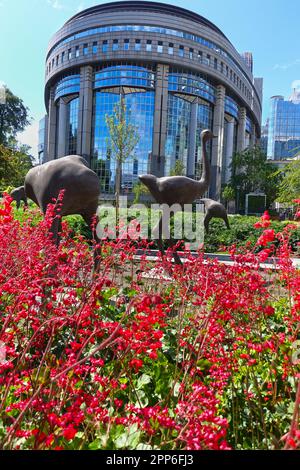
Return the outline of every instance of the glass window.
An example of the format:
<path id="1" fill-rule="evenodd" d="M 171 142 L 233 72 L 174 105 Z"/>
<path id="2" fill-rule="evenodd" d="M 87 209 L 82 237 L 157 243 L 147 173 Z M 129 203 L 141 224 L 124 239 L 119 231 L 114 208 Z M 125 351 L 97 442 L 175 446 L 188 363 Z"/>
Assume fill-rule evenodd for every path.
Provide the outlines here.
<path id="1" fill-rule="evenodd" d="M 53 57 L 52 62 L 52 68 L 53 70 L 55 64 L 55 60 Z"/>
<path id="2" fill-rule="evenodd" d="M 108 41 L 106 40 L 105 39 L 102 43 L 102 51 L 103 53 L 107 53 L 108 51 Z"/>
<path id="3" fill-rule="evenodd" d="M 168 54 L 173 55 L 174 53 L 174 45 L 173 43 L 169 43 L 168 52 Z"/>
<path id="4" fill-rule="evenodd" d="M 88 45 L 86 42 L 83 47 L 83 54 L 86 55 L 88 54 Z"/>
<path id="5" fill-rule="evenodd" d="M 214 58 L 214 69 L 217 70 L 218 66 L 218 62 L 216 58 Z"/>
<path id="6" fill-rule="evenodd" d="M 92 53 L 95 54 L 98 52 L 98 44 L 96 40 L 94 43 L 93 41 L 92 49 Z"/>
<path id="7" fill-rule="evenodd" d="M 56 66 L 58 66 L 59 62 L 59 55 L 57 55 L 56 60 Z"/>
<path id="8" fill-rule="evenodd" d="M 130 40 L 128 39 L 124 39 L 124 50 L 129 50 L 130 46 Z"/>
<path id="9" fill-rule="evenodd" d="M 184 46 L 182 45 L 179 46 L 178 54 L 180 57 L 184 57 Z"/>
<path id="10" fill-rule="evenodd" d="M 61 57 L 61 63 L 65 62 L 64 61 L 65 55 L 65 51 L 63 51 Z"/>
<path id="11" fill-rule="evenodd" d="M 141 49 L 141 41 L 140 39 L 136 39 L 135 42 L 135 51 L 140 51 Z"/>
<path id="12" fill-rule="evenodd" d="M 151 52 L 152 50 L 152 42 L 151 40 L 147 40 L 146 46 L 146 50 L 147 52 Z"/>
<path id="13" fill-rule="evenodd" d="M 76 46 L 75 49 L 75 56 L 76 58 L 79 57 L 79 46 Z"/>
<path id="14" fill-rule="evenodd" d="M 252 82 L 241 67 L 234 57 L 219 45 L 203 37 L 184 31 L 156 26 L 127 24 L 121 25 L 102 26 L 96 27 L 76 33 L 65 38 L 60 41 L 50 50 L 49 54 L 57 50 L 62 44 L 66 44 L 73 40 L 97 34 L 105 34 L 117 31 L 139 31 L 148 33 L 150 32 L 160 34 L 172 35 L 179 38 L 184 38 L 195 42 L 211 49 L 221 56 L 226 57 L 227 60 L 235 70 L 238 70 L 247 82 L 250 88 L 252 86 Z"/>
<path id="15" fill-rule="evenodd" d="M 119 43 L 118 39 L 114 39 L 113 42 L 112 50 L 115 51 L 117 51 L 119 48 Z"/>
<path id="16" fill-rule="evenodd" d="M 162 41 L 158 41 L 157 51 L 158 53 L 162 53 L 163 51 L 163 43 Z"/>
<path id="17" fill-rule="evenodd" d="M 155 102 L 155 92 L 149 90 L 143 93 L 130 93 L 125 96 L 126 106 L 127 110 L 131 110 L 130 117 L 133 124 L 137 129 L 140 137 L 136 146 L 133 152 L 132 158 L 128 159 L 123 163 L 122 182 L 122 193 L 132 192 L 133 185 L 138 181 L 138 174 L 149 172 L 149 155 L 152 150 L 154 106 Z M 115 156 L 111 151 L 108 138 L 109 134 L 105 118 L 106 115 L 112 115 L 114 111 L 114 105 L 119 102 L 119 97 L 118 93 L 109 93 L 105 91 L 95 90 L 94 95 L 93 115 L 92 138 L 92 168 L 99 176 L 102 193 L 110 193 L 114 194 L 115 190 L 116 162 Z M 109 73 L 109 67 L 106 72 Z"/>
<path id="18" fill-rule="evenodd" d="M 72 56 L 72 49 L 69 49 L 68 52 L 68 60 L 71 60 Z"/>
<path id="19" fill-rule="evenodd" d="M 224 71 L 224 64 L 225 63 L 221 62 L 220 69 L 220 70 L 223 75 Z"/>
<path id="20" fill-rule="evenodd" d="M 198 51 L 198 58 L 199 62 L 202 62 L 202 51 Z"/>
<path id="21" fill-rule="evenodd" d="M 75 93 L 79 93 L 80 83 L 80 76 L 81 75 L 78 74 L 74 75 L 70 75 L 66 76 L 59 81 L 56 86 L 54 99 L 57 100 L 59 97 L 64 96 Z"/>
<path id="22" fill-rule="evenodd" d="M 77 152 L 77 140 L 78 120 L 79 102 L 79 98 L 74 98 L 68 105 L 68 111 L 69 117 L 68 128 L 69 132 L 68 139 L 68 154 L 76 154 Z"/>
<path id="23" fill-rule="evenodd" d="M 192 59 L 193 59 L 193 56 L 194 50 L 195 49 L 191 48 L 189 50 L 189 58 Z"/>

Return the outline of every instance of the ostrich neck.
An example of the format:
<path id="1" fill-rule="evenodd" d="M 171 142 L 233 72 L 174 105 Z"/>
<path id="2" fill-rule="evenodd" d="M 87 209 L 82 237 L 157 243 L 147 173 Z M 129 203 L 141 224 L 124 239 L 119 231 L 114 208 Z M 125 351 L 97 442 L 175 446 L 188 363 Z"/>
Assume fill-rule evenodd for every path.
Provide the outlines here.
<path id="1" fill-rule="evenodd" d="M 200 181 L 200 183 L 209 185 L 210 179 L 210 164 L 206 148 L 206 142 L 203 142 L 202 147 L 202 160 L 203 164 L 202 175 Z"/>

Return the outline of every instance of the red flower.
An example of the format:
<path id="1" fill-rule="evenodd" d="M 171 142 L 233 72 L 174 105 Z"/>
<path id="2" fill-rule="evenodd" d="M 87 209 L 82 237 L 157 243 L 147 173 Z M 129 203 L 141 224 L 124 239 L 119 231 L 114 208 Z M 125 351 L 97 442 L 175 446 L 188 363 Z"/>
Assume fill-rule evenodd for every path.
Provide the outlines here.
<path id="1" fill-rule="evenodd" d="M 69 426 L 63 430 L 63 435 L 66 440 L 72 440 L 75 436 L 77 432 L 77 430 L 71 425 Z"/>
<path id="2" fill-rule="evenodd" d="M 135 371 L 136 372 L 140 371 L 139 370 L 143 365 L 143 361 L 140 359 L 132 359 L 129 363 L 130 367 L 132 367 Z"/>
<path id="3" fill-rule="evenodd" d="M 257 245 L 265 246 L 269 243 L 274 241 L 275 239 L 275 230 L 273 229 L 267 229 L 269 230 L 265 230 L 261 236 L 259 238 L 257 242 Z"/>

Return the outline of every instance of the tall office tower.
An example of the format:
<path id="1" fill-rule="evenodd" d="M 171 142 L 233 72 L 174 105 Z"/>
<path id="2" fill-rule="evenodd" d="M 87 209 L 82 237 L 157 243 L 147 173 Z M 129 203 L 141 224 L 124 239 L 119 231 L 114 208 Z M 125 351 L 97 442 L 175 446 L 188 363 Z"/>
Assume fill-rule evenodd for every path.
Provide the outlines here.
<path id="1" fill-rule="evenodd" d="M 164 3 L 140 1 L 124 1 L 98 5 L 77 13 L 51 38 L 46 57 L 45 103 L 48 117 L 48 131 L 45 161 L 75 153 L 82 155 L 97 173 L 101 181 L 102 193 L 114 195 L 116 162 L 109 146 L 105 116 L 113 114 L 114 106 L 123 96 L 132 121 L 138 130 L 139 140 L 132 157 L 123 164 L 122 182 L 127 192 L 131 192 L 133 186 L 138 179 L 138 174 L 150 172 L 158 176 L 169 175 L 177 160 L 182 161 L 186 175 L 197 178 L 201 171 L 201 145 L 200 134 L 202 129 L 209 128 L 218 136 L 209 147 L 211 162 L 211 197 L 218 198 L 223 184 L 228 180 L 231 159 L 233 152 L 255 144 L 260 135 L 261 113 L 261 94 L 249 68 L 231 43 L 219 28 L 205 18 L 191 11 Z"/>

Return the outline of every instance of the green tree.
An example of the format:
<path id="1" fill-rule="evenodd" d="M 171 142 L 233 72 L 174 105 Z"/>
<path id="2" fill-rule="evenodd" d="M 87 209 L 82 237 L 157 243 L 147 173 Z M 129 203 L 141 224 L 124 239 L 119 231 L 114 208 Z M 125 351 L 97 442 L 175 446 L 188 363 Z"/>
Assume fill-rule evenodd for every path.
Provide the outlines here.
<path id="1" fill-rule="evenodd" d="M 286 165 L 276 173 L 281 176 L 281 181 L 279 185 L 278 197 L 277 200 L 282 203 L 291 203 L 295 199 L 300 198 L 300 160 L 297 159 Z"/>
<path id="2" fill-rule="evenodd" d="M 7 146 L 10 144 L 11 140 L 15 138 L 16 134 L 24 130 L 26 126 L 30 124 L 29 116 L 29 112 L 28 108 L 24 105 L 23 101 L 12 93 L 9 89 L 5 87 L 5 99 L 4 103 L 0 104 L 0 143 Z"/>
<path id="3" fill-rule="evenodd" d="M 245 205 L 245 197 L 247 193 L 258 191 L 265 193 L 267 198 L 267 206 L 268 208 L 277 197 L 280 177 L 277 173 L 274 165 L 268 162 L 266 156 L 259 146 L 248 148 L 241 152 L 235 153 L 233 156 L 231 165 L 232 173 L 230 184 L 234 190 L 236 195 L 239 199 L 239 205 L 240 209 L 244 209 Z"/>
<path id="4" fill-rule="evenodd" d="M 5 147 L 5 146 L 0 144 L 0 188 L 2 192 L 8 188 L 6 187 L 17 187 L 23 185 L 25 176 L 29 170 L 33 165 L 33 157 L 30 155 L 28 146 L 22 146 L 14 149 Z"/>
<path id="5" fill-rule="evenodd" d="M 131 114 L 126 108 L 125 100 L 124 96 L 121 96 L 120 100 L 114 107 L 114 113 L 110 116 L 106 114 L 106 123 L 109 131 L 108 144 L 110 147 L 112 155 L 114 155 L 116 160 L 116 177 L 115 186 L 116 208 L 117 224 L 119 220 L 119 202 L 122 174 L 122 165 L 132 154 L 139 140 L 137 128 L 131 123 Z"/>
<path id="6" fill-rule="evenodd" d="M 225 202 L 226 203 L 226 207 L 228 207 L 228 203 L 235 200 L 235 191 L 233 187 L 228 185 L 223 189 L 222 196 L 222 198 Z"/>
<path id="7" fill-rule="evenodd" d="M 150 195 L 150 193 L 147 187 L 143 184 L 139 182 L 138 182 L 133 186 L 134 200 L 134 204 L 135 204 L 139 203 L 141 195 Z"/>
<path id="8" fill-rule="evenodd" d="M 180 176 L 184 175 L 184 172 L 185 168 L 183 162 L 180 160 L 176 160 L 174 167 L 172 168 L 170 172 L 170 176 Z"/>

